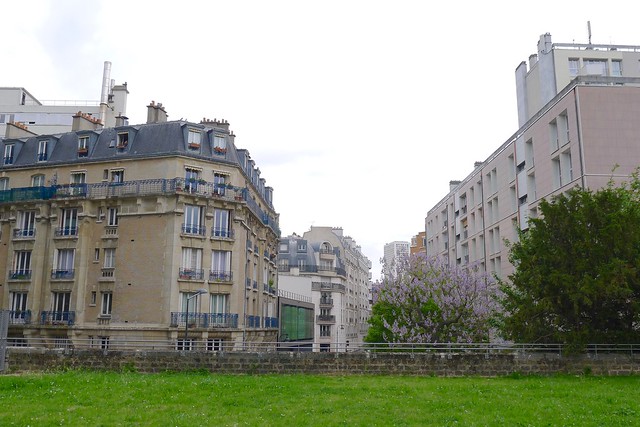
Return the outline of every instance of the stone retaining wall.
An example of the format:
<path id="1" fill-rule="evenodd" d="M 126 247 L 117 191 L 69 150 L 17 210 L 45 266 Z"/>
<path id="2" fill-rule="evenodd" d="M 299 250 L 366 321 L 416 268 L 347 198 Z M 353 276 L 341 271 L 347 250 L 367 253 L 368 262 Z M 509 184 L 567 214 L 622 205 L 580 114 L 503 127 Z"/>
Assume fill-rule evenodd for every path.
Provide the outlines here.
<path id="1" fill-rule="evenodd" d="M 237 374 L 297 373 L 343 375 L 355 374 L 414 375 L 453 377 L 462 376 L 498 376 L 519 373 L 525 375 L 533 374 L 542 375 L 559 374 L 628 375 L 640 373 L 640 354 L 608 354 L 569 356 L 547 353 L 493 353 L 485 354 L 445 353 L 376 353 L 358 352 L 348 353 L 272 352 L 256 353 L 234 352 L 116 351 L 84 350 L 57 350 L 12 348 L 8 350 L 5 373 L 73 369 L 124 371 L 133 371 L 149 373 L 171 371 L 207 370 L 214 373 Z"/>

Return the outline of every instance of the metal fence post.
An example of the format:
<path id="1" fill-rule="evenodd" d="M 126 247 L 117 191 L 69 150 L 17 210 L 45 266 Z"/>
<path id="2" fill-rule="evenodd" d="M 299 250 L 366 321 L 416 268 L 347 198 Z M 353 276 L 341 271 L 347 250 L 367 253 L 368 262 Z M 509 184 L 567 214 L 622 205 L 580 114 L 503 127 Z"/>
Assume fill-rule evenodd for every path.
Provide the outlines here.
<path id="1" fill-rule="evenodd" d="M 6 352 L 7 344 L 8 328 L 10 313 L 8 310 L 0 310 L 0 372 L 3 372 L 5 368 Z"/>

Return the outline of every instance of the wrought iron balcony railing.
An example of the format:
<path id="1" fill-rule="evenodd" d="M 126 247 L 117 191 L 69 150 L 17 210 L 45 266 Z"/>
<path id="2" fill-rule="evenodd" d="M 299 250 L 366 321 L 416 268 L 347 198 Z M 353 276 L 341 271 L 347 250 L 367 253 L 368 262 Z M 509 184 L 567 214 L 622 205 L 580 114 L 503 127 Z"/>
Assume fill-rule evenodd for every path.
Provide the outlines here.
<path id="1" fill-rule="evenodd" d="M 216 239 L 216 238 L 221 239 L 233 239 L 234 237 L 234 233 L 232 229 L 224 228 L 212 228 L 211 234 L 211 238 Z"/>
<path id="2" fill-rule="evenodd" d="M 13 310 L 9 312 L 9 324 L 14 325 L 27 324 L 31 324 L 31 310 Z"/>
<path id="3" fill-rule="evenodd" d="M 40 320 L 42 325 L 65 325 L 70 326 L 74 325 L 75 321 L 75 311 L 42 311 Z"/>
<path id="4" fill-rule="evenodd" d="M 52 279 L 63 280 L 69 280 L 74 278 L 74 274 L 75 270 L 73 269 L 53 269 L 51 273 L 51 277 Z"/>
<path id="5" fill-rule="evenodd" d="M 183 234 L 188 235 L 205 236 L 206 234 L 206 227 L 198 225 L 188 224 L 182 224 L 182 228 L 181 230 Z"/>
<path id="6" fill-rule="evenodd" d="M 13 235 L 14 239 L 31 239 L 35 238 L 35 234 L 36 232 L 35 228 L 17 228 L 13 230 Z"/>
<path id="7" fill-rule="evenodd" d="M 10 270 L 9 273 L 9 280 L 31 280 L 32 270 L 22 269 L 18 269 L 20 270 Z"/>
<path id="8" fill-rule="evenodd" d="M 238 328 L 238 314 L 228 313 L 188 313 L 188 323 L 187 320 L 187 312 L 171 312 L 171 326 L 174 327 L 205 328 Z"/>
<path id="9" fill-rule="evenodd" d="M 202 269 L 180 268 L 179 271 L 179 278 L 185 280 L 204 280 L 204 270 Z"/>
<path id="10" fill-rule="evenodd" d="M 55 230 L 55 236 L 58 237 L 77 237 L 78 235 L 78 228 L 77 226 L 73 226 L 71 227 L 57 227 Z"/>
<path id="11" fill-rule="evenodd" d="M 220 270 L 211 270 L 209 273 L 209 281 L 218 282 L 232 282 L 233 277 L 233 273 L 232 271 Z"/>

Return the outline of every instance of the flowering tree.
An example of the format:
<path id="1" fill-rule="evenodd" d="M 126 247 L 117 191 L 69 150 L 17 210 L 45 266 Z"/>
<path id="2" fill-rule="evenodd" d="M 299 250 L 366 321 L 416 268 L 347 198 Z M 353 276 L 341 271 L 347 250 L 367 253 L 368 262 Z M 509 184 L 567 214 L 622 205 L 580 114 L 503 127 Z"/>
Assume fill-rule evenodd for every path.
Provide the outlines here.
<path id="1" fill-rule="evenodd" d="M 488 340 L 491 327 L 491 319 L 499 307 L 495 297 L 499 290 L 494 281 L 486 275 L 449 266 L 440 260 L 420 255 L 415 255 L 399 263 L 396 277 L 384 280 L 375 293 L 369 332 L 366 338 L 366 342 L 411 343 L 457 342 L 476 342 Z"/>

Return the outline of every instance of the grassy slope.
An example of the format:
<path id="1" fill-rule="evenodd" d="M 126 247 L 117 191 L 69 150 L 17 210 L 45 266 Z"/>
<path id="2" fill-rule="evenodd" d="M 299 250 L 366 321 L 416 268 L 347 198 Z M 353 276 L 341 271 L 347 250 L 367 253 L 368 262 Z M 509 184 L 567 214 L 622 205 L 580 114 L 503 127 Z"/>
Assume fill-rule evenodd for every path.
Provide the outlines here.
<path id="1" fill-rule="evenodd" d="M 201 374 L 159 374 L 66 372 L 57 374 L 0 376 L 0 426 L 90 425 L 95 426 L 139 425 L 206 426 L 210 425 L 363 426 L 472 425 L 607 425 L 640 425 L 640 377 L 587 377 L 447 378 L 384 376 L 326 376 L 292 375 L 238 376 Z"/>

